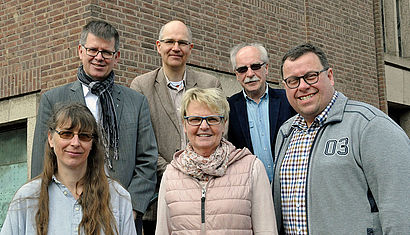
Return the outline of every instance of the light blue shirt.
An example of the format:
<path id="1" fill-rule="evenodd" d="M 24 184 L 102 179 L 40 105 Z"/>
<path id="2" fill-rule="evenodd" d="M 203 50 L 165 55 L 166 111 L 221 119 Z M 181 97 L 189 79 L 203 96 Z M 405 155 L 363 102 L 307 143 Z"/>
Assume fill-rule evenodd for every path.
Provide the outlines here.
<path id="1" fill-rule="evenodd" d="M 51 235 L 57 234 L 62 235 L 78 235 L 78 226 L 80 223 L 83 215 L 82 208 L 72 195 L 68 189 L 53 176 L 53 180 L 49 186 L 49 215 L 48 234 Z M 2 235 L 26 235 L 36 234 L 35 216 L 38 209 L 38 199 L 41 179 L 36 179 L 24 185 L 18 190 L 11 203 L 4 224 L 0 233 Z M 127 234 L 136 235 L 135 225 L 133 218 L 131 200 L 129 193 L 116 181 L 109 180 L 110 193 L 111 199 L 110 201 L 117 228 L 120 234 Z M 102 230 L 100 234 L 104 234 Z M 94 199 L 99 201 L 99 198 Z"/>
<path id="2" fill-rule="evenodd" d="M 243 91 L 246 101 L 249 124 L 250 133 L 252 144 L 253 150 L 253 154 L 257 156 L 261 160 L 265 167 L 269 179 L 272 183 L 273 175 L 273 159 L 271 150 L 270 137 L 269 112 L 269 101 L 268 86 L 266 83 L 266 89 L 265 93 L 261 98 L 259 104 L 257 103 L 247 96 L 245 92 Z"/>

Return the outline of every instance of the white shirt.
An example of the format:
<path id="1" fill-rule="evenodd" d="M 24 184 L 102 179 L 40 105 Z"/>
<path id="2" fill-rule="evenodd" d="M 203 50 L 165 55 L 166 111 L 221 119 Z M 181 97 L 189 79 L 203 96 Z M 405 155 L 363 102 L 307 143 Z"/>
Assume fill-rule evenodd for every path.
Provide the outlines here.
<path id="1" fill-rule="evenodd" d="M 100 110 L 99 97 L 96 95 L 91 93 L 91 90 L 86 85 L 82 84 L 83 92 L 85 100 L 86 105 L 92 113 L 98 124 L 99 120 Z"/>

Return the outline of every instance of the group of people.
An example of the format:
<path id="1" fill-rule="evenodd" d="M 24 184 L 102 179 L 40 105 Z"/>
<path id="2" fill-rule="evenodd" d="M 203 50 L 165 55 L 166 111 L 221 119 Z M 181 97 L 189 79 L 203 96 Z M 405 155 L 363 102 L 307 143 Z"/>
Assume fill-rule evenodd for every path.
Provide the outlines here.
<path id="1" fill-rule="evenodd" d="M 231 48 L 230 55 L 232 67 L 243 90 L 226 99 L 217 77 L 190 69 L 186 65 L 194 45 L 191 31 L 183 22 L 175 20 L 167 23 L 160 30 L 156 48 L 162 59 L 162 67 L 135 78 L 129 88 L 116 84 L 113 68 L 120 58 L 118 31 L 105 21 L 91 21 L 83 28 L 78 49 L 82 65 L 78 68 L 77 81 L 48 91 L 42 95 L 38 112 L 33 147 L 31 170 L 33 179 L 19 189 L 11 202 L 1 234 L 227 234 L 409 234 L 410 228 L 410 140 L 404 131 L 384 113 L 371 105 L 351 100 L 334 89 L 333 71 L 323 51 L 316 46 L 306 43 L 293 48 L 284 55 L 280 70 L 284 89 L 273 89 L 267 85 L 269 62 L 267 50 L 259 43 L 244 43 Z"/>

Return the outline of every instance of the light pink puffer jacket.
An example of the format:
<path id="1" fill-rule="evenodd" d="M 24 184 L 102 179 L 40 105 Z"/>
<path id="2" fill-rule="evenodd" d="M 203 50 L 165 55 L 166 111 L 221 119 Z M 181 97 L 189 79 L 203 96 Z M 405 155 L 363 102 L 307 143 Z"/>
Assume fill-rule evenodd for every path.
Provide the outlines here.
<path id="1" fill-rule="evenodd" d="M 253 234 L 252 227 L 251 213 L 252 185 L 252 167 L 256 157 L 250 153 L 249 149 L 236 149 L 232 144 L 230 147 L 231 153 L 226 174 L 222 177 L 212 178 L 204 187 L 195 179 L 181 172 L 171 165 L 178 164 L 178 157 L 180 152 L 176 154 L 173 163 L 167 168 L 166 181 L 167 181 L 165 199 L 168 209 L 170 221 L 170 231 L 174 234 L 207 234 L 212 235 L 221 234 L 228 235 Z M 201 219 L 201 199 L 205 192 L 204 209 L 204 220 Z"/>

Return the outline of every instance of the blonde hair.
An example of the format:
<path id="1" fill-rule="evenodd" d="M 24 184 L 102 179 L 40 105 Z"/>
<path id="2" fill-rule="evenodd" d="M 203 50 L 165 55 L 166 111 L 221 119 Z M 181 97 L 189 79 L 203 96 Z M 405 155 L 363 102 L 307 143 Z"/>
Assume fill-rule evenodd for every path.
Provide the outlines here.
<path id="1" fill-rule="evenodd" d="M 217 88 L 205 88 L 207 89 L 199 88 L 191 88 L 185 93 L 182 99 L 181 106 L 181 117 L 186 116 L 186 111 L 191 101 L 196 101 L 205 104 L 213 111 L 220 115 L 224 116 L 225 121 L 229 121 L 229 111 L 230 111 L 228 102 L 221 89 Z"/>

